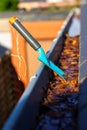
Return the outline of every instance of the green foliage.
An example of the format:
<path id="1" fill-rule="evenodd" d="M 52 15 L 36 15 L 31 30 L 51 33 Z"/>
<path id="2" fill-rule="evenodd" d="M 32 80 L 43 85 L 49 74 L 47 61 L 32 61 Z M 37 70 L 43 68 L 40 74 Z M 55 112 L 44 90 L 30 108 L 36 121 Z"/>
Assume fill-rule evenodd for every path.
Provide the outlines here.
<path id="1" fill-rule="evenodd" d="M 0 11 L 12 11 L 17 10 L 17 7 L 19 0 L 0 0 Z"/>

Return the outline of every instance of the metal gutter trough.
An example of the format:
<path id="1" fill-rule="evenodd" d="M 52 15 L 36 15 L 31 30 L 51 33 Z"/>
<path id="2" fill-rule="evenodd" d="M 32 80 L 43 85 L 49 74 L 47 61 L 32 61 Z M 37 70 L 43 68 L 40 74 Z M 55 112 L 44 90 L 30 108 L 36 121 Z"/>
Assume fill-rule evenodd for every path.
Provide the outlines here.
<path id="1" fill-rule="evenodd" d="M 52 70 L 51 70 L 47 67 L 45 65 L 41 64 L 41 65 L 35 74 L 31 79 L 31 81 L 26 89 L 22 95 L 16 106 L 11 114 L 5 123 L 2 129 L 3 130 L 33 130 L 37 129 L 39 130 L 39 127 L 37 127 L 37 120 L 41 104 L 42 104 L 44 97 L 46 94 L 48 89 L 48 85 L 51 80 L 52 80 L 54 75 Z M 59 59 L 64 46 L 65 34 L 67 34 L 73 22 L 74 17 L 76 14 L 75 10 L 73 9 L 69 14 L 65 21 L 65 22 L 57 36 L 56 39 L 53 40 L 53 44 L 49 51 L 47 53 L 47 57 L 51 60 L 57 65 L 58 59 Z M 50 129 L 52 128 L 48 127 L 49 130 L 52 130 Z M 43 128 L 44 130 L 46 129 L 44 128 Z M 74 130 L 73 128 L 72 130 Z"/>

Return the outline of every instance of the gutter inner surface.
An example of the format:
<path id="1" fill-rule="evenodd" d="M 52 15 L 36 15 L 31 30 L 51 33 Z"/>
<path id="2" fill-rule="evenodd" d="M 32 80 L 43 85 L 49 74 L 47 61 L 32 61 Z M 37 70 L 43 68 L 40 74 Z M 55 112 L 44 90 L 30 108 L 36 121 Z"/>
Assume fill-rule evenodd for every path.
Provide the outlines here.
<path id="1" fill-rule="evenodd" d="M 47 94 L 45 95 L 44 100 L 40 108 L 39 116 L 37 118 L 37 130 L 76 130 L 78 127 L 78 102 L 79 90 L 78 75 L 79 67 L 78 69 L 79 55 L 79 49 L 80 35 L 72 36 L 67 35 L 69 34 L 65 34 L 66 38 L 64 42 L 64 47 L 59 60 L 58 59 L 58 64 L 59 64 L 61 69 L 65 71 L 67 74 L 67 82 L 66 82 L 62 79 L 55 73 L 54 74 L 52 81 L 49 82 Z"/>

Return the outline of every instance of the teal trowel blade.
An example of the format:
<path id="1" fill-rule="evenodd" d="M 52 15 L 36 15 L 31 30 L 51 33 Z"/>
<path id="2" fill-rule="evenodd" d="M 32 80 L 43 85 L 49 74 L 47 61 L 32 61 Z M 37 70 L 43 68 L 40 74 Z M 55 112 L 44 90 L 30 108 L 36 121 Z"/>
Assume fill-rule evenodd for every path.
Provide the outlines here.
<path id="1" fill-rule="evenodd" d="M 41 48 L 39 48 L 38 51 L 40 54 L 38 57 L 38 61 L 39 60 L 46 65 L 60 76 L 65 79 L 66 78 L 64 78 L 66 74 L 64 74 L 66 73 L 62 70 L 51 61 L 48 59 L 47 58 L 43 49 Z"/>

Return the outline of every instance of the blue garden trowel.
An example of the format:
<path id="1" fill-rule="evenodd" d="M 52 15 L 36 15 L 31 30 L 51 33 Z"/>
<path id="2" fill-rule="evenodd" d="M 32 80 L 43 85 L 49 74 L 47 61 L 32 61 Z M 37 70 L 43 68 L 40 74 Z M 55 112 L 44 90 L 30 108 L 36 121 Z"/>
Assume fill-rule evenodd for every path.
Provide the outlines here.
<path id="1" fill-rule="evenodd" d="M 41 54 L 38 56 L 38 60 L 39 60 L 50 68 L 60 76 L 64 79 L 66 80 L 65 76 L 66 78 L 66 74 L 57 66 L 47 58 L 43 49 L 36 39 L 34 38 L 33 37 L 24 27 L 20 22 L 17 17 L 11 17 L 9 21 L 12 26 L 19 32 L 30 45 L 34 50 L 39 52 Z"/>

